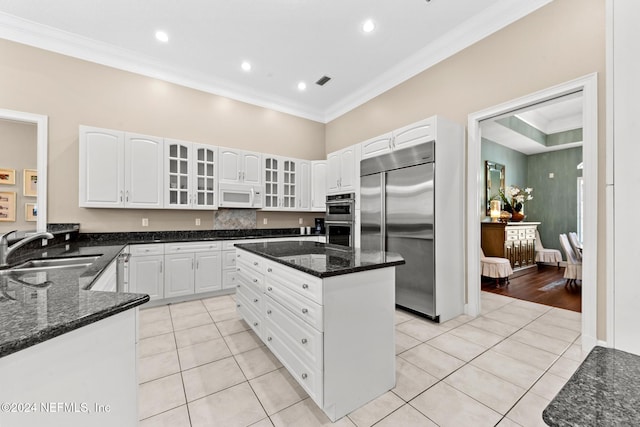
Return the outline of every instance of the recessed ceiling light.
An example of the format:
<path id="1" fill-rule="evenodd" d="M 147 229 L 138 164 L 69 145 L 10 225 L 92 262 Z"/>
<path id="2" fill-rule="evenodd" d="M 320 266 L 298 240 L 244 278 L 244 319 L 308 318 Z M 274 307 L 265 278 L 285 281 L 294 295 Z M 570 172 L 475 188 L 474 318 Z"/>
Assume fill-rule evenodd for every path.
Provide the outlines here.
<path id="1" fill-rule="evenodd" d="M 375 28 L 375 23 L 370 19 L 369 19 L 362 24 L 362 29 L 365 33 L 369 33 L 373 31 Z"/>
<path id="2" fill-rule="evenodd" d="M 241 68 L 245 71 L 250 71 L 251 69 L 251 64 L 247 61 L 243 61 L 241 65 Z"/>
<path id="3" fill-rule="evenodd" d="M 156 39 L 161 42 L 166 43 L 169 41 L 169 37 L 167 33 L 163 31 L 157 31 L 155 34 Z"/>
<path id="4" fill-rule="evenodd" d="M 307 86 L 305 82 L 299 82 L 297 86 L 298 88 L 298 90 L 302 91 L 306 90 Z"/>

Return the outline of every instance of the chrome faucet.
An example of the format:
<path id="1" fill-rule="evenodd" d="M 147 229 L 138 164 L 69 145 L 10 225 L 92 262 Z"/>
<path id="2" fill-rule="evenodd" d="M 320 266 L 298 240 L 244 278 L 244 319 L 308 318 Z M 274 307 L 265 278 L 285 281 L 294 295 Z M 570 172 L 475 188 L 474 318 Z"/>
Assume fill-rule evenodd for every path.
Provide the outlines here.
<path id="1" fill-rule="evenodd" d="M 16 232 L 18 230 L 14 230 L 4 234 L 0 238 L 0 267 L 4 267 L 8 265 L 7 260 L 10 255 L 17 249 L 34 240 L 41 238 L 51 239 L 54 238 L 53 234 L 46 232 L 39 232 L 24 238 L 9 247 L 8 242 L 8 236 Z"/>

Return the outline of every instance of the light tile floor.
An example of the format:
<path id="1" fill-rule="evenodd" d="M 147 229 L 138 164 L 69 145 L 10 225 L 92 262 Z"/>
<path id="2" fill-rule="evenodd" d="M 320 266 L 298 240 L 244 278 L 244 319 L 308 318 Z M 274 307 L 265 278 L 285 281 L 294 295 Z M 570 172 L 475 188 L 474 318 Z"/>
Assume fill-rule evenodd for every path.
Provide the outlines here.
<path id="1" fill-rule="evenodd" d="M 473 318 L 464 315 L 443 324 L 437 324 L 399 310 L 396 314 L 396 359 L 397 383 L 395 388 L 336 422 L 336 426 L 517 426 L 544 426 L 541 415 L 544 408 L 570 377 L 587 354 L 580 345 L 581 314 L 483 292 L 481 317 Z M 139 327 L 139 418 L 141 427 L 282 426 L 311 427 L 332 424 L 324 414 L 236 313 L 233 295 L 212 298 L 140 310 Z"/>

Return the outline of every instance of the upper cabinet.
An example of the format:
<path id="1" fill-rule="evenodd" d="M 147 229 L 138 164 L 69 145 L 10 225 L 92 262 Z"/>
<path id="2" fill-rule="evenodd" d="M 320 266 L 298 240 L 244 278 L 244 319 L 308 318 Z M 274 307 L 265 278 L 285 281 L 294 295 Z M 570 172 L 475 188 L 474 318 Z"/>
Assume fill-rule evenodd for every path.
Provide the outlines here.
<path id="1" fill-rule="evenodd" d="M 216 176 L 218 147 L 188 142 L 166 139 L 164 149 L 164 176 L 165 180 L 164 187 L 165 191 L 164 202 L 164 208 L 191 209 L 215 209 L 217 205 L 217 188 Z"/>
<path id="2" fill-rule="evenodd" d="M 390 152 L 394 150 L 404 148 L 431 141 L 435 139 L 435 118 L 433 117 L 408 125 L 393 131 L 365 141 L 361 143 L 362 159 L 373 157 Z"/>
<path id="3" fill-rule="evenodd" d="M 314 211 L 322 212 L 326 211 L 326 192 L 327 186 L 327 161 L 311 161 L 311 185 L 310 189 L 311 203 L 311 210 Z"/>
<path id="4" fill-rule="evenodd" d="M 80 143 L 79 152 L 79 203 L 80 207 L 137 208 L 163 208 L 163 139 L 155 137 L 97 128 L 81 126 L 79 138 Z"/>
<path id="5" fill-rule="evenodd" d="M 310 172 L 310 163 L 301 160 L 265 154 L 263 155 L 264 175 L 264 204 L 263 208 L 266 210 L 309 210 L 309 193 L 308 189 Z M 303 208 L 303 195 L 306 200 Z"/>
<path id="6" fill-rule="evenodd" d="M 348 193 L 352 192 L 359 193 L 359 178 L 360 145 L 354 145 L 332 153 L 327 156 L 327 177 L 326 184 L 327 194 Z"/>
<path id="7" fill-rule="evenodd" d="M 220 147 L 219 150 L 220 161 L 219 180 L 220 183 L 239 184 L 262 185 L 262 154 L 248 151 Z"/>

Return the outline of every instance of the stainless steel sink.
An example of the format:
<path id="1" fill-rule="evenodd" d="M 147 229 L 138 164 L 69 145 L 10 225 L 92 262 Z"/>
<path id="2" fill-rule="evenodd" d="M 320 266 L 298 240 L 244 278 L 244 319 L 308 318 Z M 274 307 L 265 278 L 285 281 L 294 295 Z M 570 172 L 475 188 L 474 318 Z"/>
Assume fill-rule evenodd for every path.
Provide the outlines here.
<path id="1" fill-rule="evenodd" d="M 102 255 L 89 255 L 87 256 L 68 257 L 62 258 L 38 259 L 28 261 L 3 271 L 10 272 L 20 272 L 43 271 L 55 269 L 86 267 L 98 259 Z"/>

